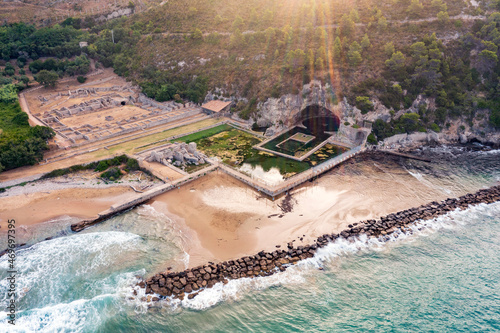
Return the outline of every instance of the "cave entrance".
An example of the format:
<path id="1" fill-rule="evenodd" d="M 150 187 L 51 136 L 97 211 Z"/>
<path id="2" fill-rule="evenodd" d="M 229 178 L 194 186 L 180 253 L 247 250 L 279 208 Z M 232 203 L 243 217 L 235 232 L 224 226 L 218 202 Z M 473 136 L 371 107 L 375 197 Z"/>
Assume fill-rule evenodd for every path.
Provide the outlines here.
<path id="1" fill-rule="evenodd" d="M 327 108 L 317 105 L 310 105 L 301 111 L 299 117 L 299 121 L 302 125 L 306 127 L 309 132 L 316 137 L 320 137 L 329 136 L 329 134 L 324 132 L 333 132 L 337 131 L 340 125 L 340 119 L 329 110 Z"/>

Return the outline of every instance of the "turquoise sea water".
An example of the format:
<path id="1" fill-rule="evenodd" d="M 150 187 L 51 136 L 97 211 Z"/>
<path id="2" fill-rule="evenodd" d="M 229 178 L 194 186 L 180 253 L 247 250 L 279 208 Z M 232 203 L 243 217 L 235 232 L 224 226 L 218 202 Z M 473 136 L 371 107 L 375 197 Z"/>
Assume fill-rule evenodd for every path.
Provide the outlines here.
<path id="1" fill-rule="evenodd" d="M 183 236 L 171 221 L 147 205 L 138 208 L 82 233 L 62 236 L 17 252 L 18 317 L 15 328 L 5 322 L 7 257 L 0 258 L 0 332 L 310 332 L 500 332 L 500 202 L 457 212 L 415 226 L 412 231 L 382 240 L 359 239 L 355 241 L 340 240 L 319 251 L 314 258 L 306 260 L 282 273 L 263 278 L 235 280 L 202 292 L 192 300 L 171 302 L 167 301 L 149 308 L 150 303 L 133 294 L 137 276 L 144 276 L 171 266 L 181 269 L 189 259 L 182 249 Z M 490 181 L 499 176 L 498 159 L 494 158 L 492 162 L 480 168 L 451 173 L 443 164 L 426 171 L 423 167 L 408 167 L 410 172 L 425 178 L 440 171 L 440 178 L 461 180 L 452 186 L 468 187 L 472 180 L 465 174 Z"/>

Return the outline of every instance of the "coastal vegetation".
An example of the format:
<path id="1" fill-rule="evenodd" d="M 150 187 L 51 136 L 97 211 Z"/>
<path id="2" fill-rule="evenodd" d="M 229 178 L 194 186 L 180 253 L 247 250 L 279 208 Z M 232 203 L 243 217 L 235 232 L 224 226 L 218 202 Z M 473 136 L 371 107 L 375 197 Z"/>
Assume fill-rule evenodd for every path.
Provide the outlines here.
<path id="1" fill-rule="evenodd" d="M 43 159 L 43 152 L 48 149 L 47 141 L 55 135 L 54 131 L 48 127 L 38 126 L 30 127 L 28 120 L 28 115 L 22 111 L 17 100 L 17 96 L 12 85 L 7 85 L 0 88 L 0 171 L 11 169 L 26 165 L 33 165 Z"/>
<path id="2" fill-rule="evenodd" d="M 127 173 L 139 170 L 149 175 L 152 175 L 149 171 L 140 167 L 138 162 L 135 158 L 130 158 L 125 155 L 122 155 L 111 158 L 92 162 L 91 163 L 74 165 L 70 167 L 54 170 L 44 175 L 41 179 L 48 179 L 62 176 L 85 170 L 92 170 L 96 172 L 102 172 L 101 177 L 107 180 L 113 181 L 117 180 L 122 176 L 122 172 Z"/>
<path id="3" fill-rule="evenodd" d="M 299 5 L 291 5 L 287 12 L 279 2 L 250 1 L 243 6 L 229 6 L 223 1 L 193 3 L 197 20 L 193 29 L 192 16 L 180 12 L 176 1 L 171 1 L 154 13 L 146 13 L 133 17 L 131 28 L 147 33 L 147 38 L 141 40 L 140 60 L 147 66 L 172 77 L 189 73 L 194 76 L 207 78 L 209 88 L 219 87 L 218 97 L 235 97 L 237 102 L 235 110 L 245 117 L 258 117 L 256 105 L 270 97 L 278 97 L 288 93 L 298 94 L 303 84 L 314 78 L 334 86 L 338 97 L 345 97 L 365 113 L 371 112 L 376 101 L 396 111 L 410 107 L 419 95 L 425 97 L 418 105 L 422 126 L 426 129 L 442 128 L 458 117 L 465 117 L 469 122 L 486 104 L 490 111 L 490 124 L 498 127 L 495 99 L 490 94 L 495 85 L 497 74 L 489 75 L 489 71 L 497 72 L 497 42 L 494 37 L 496 26 L 496 13 L 474 20 L 452 18 L 464 10 L 472 15 L 482 14 L 480 8 L 463 8 L 461 3 L 453 1 L 413 2 L 396 6 L 378 2 L 373 11 L 344 4 L 306 1 Z M 143 71 L 137 72 L 131 68 L 130 75 L 134 80 L 155 79 L 158 90 L 164 78 L 145 76 Z M 405 23 L 405 19 L 430 19 L 421 22 Z M 256 15 L 255 8 L 267 8 L 263 15 Z M 166 23 L 161 19 L 166 12 L 171 19 Z M 188 34 L 196 28 L 203 34 Z M 444 38 L 454 33 L 458 38 Z M 495 105 L 480 102 L 482 98 Z"/>
<path id="4" fill-rule="evenodd" d="M 481 133 L 500 129 L 500 98 L 498 80 L 500 69 L 498 58 L 500 14 L 493 5 L 483 3 L 467 7 L 459 1 L 407 1 L 396 5 L 380 2 L 365 7 L 339 1 L 311 0 L 286 4 L 279 1 L 252 0 L 241 4 L 230 4 L 223 0 L 208 1 L 194 0 L 187 6 L 179 0 L 172 0 L 147 11 L 98 24 L 92 19 L 68 18 L 58 24 L 39 28 L 26 23 L 6 24 L 0 28 L 0 84 L 22 90 L 35 80 L 48 87 L 53 87 L 62 76 L 79 76 L 82 83 L 94 60 L 96 67 L 112 67 L 116 73 L 139 85 L 146 95 L 159 101 L 186 100 L 201 103 L 209 91 L 213 98 L 231 98 L 234 102 L 233 112 L 237 112 L 245 119 L 259 119 L 259 103 L 288 94 L 300 95 L 303 84 L 317 79 L 332 88 L 325 97 L 333 104 L 346 98 L 349 103 L 358 107 L 364 115 L 373 112 L 378 104 L 392 111 L 388 121 L 377 120 L 370 143 L 394 134 L 422 130 L 438 131 L 449 128 L 456 119 L 473 127 L 475 119 L 488 119 L 479 124 Z M 22 165 L 28 161 L 6 163 L 6 168 Z"/>
<path id="5" fill-rule="evenodd" d="M 72 165 L 72 166 L 66 168 L 56 169 L 43 175 L 39 180 L 45 180 L 68 175 L 72 175 L 82 171 L 91 171 L 98 173 L 99 177 L 105 181 L 118 181 L 122 176 L 136 171 L 140 171 L 151 177 L 154 177 L 149 170 L 140 167 L 138 161 L 125 155 L 120 155 L 112 158 L 105 159 L 88 163 Z M 37 181 L 25 182 L 15 185 L 9 186 L 4 188 L 0 188 L 0 193 L 4 192 L 8 189 L 17 186 L 24 186 L 29 183 L 33 183 Z"/>

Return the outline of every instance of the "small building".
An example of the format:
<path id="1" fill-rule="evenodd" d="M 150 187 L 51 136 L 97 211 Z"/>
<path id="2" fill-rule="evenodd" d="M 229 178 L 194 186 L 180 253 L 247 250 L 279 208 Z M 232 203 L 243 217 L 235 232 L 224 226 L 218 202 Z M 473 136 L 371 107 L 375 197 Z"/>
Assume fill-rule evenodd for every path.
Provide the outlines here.
<path id="1" fill-rule="evenodd" d="M 227 102 L 219 100 L 213 100 L 206 103 L 201 106 L 203 111 L 204 112 L 209 115 L 222 115 L 230 110 L 231 101 L 227 101 Z"/>
<path id="2" fill-rule="evenodd" d="M 82 41 L 83 42 L 79 42 L 79 44 L 80 48 L 87 47 L 88 47 L 88 42 Z"/>

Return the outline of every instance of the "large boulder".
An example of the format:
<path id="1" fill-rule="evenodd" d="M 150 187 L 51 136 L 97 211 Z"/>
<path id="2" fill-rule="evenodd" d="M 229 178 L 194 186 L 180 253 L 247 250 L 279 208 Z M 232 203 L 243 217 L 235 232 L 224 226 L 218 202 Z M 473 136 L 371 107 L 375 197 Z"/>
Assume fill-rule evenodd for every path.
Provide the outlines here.
<path id="1" fill-rule="evenodd" d="M 188 145 L 187 150 L 189 153 L 194 154 L 196 151 L 197 146 L 195 142 L 190 142 Z"/>
<path id="2" fill-rule="evenodd" d="M 173 156 L 175 160 L 180 162 L 183 163 L 184 161 L 184 157 L 182 152 L 180 151 L 174 151 Z"/>
<path id="3" fill-rule="evenodd" d="M 405 141 L 406 141 L 408 135 L 405 132 L 404 134 L 400 134 L 394 135 L 390 137 L 385 139 L 383 143 L 385 144 L 383 145 L 389 145 L 402 143 Z"/>
<path id="4" fill-rule="evenodd" d="M 271 127 L 267 128 L 264 135 L 267 136 L 274 136 L 275 134 L 275 129 Z"/>
<path id="5" fill-rule="evenodd" d="M 407 140 L 413 142 L 424 142 L 428 141 L 428 134 L 423 132 L 418 132 L 408 135 Z"/>
<path id="6" fill-rule="evenodd" d="M 187 162 L 185 163 L 189 163 L 193 164 L 198 163 L 198 158 L 197 158 L 194 156 L 190 154 L 184 154 L 183 156 L 185 161 Z"/>
<path id="7" fill-rule="evenodd" d="M 167 149 L 163 151 L 164 157 L 167 159 L 172 159 L 173 155 L 173 151 L 169 149 Z"/>
<path id="8" fill-rule="evenodd" d="M 428 142 L 433 142 L 438 143 L 440 141 L 439 138 L 439 134 L 433 131 L 429 130 L 428 135 Z"/>
<path id="9" fill-rule="evenodd" d="M 150 157 L 150 161 L 153 162 L 157 162 L 161 163 L 161 162 L 164 157 L 162 153 L 160 152 L 152 151 Z"/>

